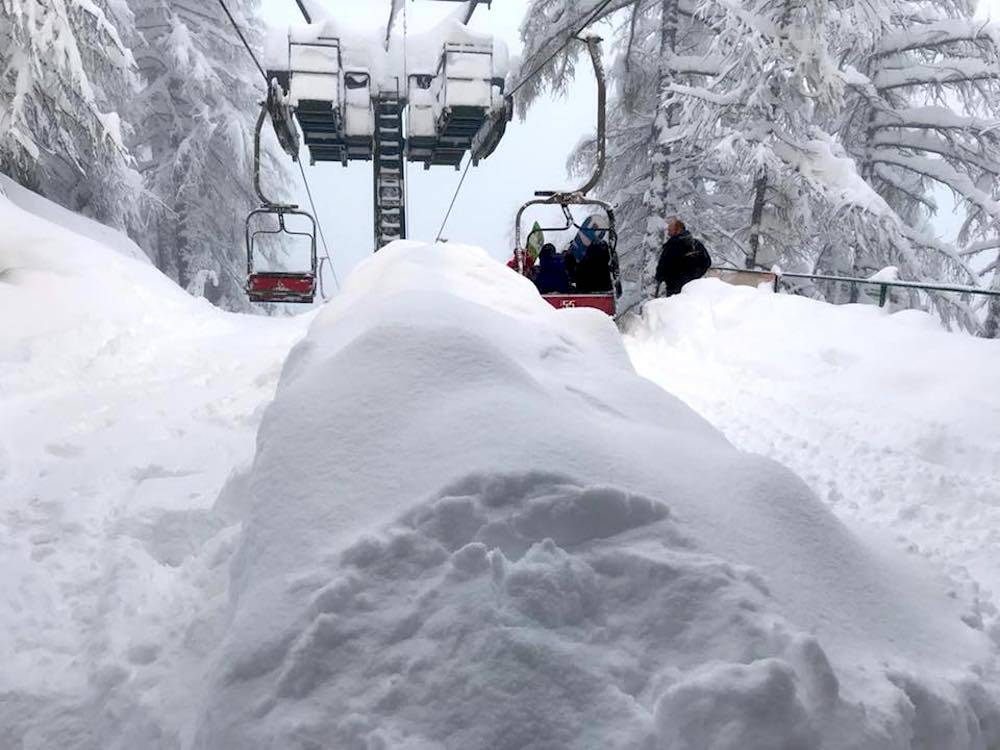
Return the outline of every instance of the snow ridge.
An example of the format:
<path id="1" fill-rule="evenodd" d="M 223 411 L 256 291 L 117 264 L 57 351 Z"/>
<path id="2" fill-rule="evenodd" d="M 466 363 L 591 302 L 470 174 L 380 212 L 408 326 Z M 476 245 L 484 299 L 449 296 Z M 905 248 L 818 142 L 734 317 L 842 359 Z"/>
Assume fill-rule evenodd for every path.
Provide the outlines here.
<path id="1" fill-rule="evenodd" d="M 471 248 L 397 243 L 363 264 L 293 352 L 261 427 L 254 466 L 224 493 L 223 504 L 244 529 L 231 565 L 232 619 L 217 654 L 192 746 L 198 750 L 256 747 L 437 748 L 667 748 L 671 750 L 809 748 L 985 748 L 999 740 L 989 639 L 961 618 L 966 604 L 946 598 L 943 583 L 890 550 L 874 548 L 838 522 L 801 481 L 776 464 L 739 452 L 680 402 L 635 376 L 611 322 L 591 310 L 554 311 L 538 299 L 530 284 Z"/>

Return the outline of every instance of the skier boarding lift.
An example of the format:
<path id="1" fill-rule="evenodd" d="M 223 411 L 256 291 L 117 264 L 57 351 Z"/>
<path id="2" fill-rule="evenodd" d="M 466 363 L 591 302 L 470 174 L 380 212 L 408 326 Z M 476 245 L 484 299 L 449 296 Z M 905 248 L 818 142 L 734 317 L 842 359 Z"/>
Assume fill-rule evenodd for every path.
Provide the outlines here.
<path id="1" fill-rule="evenodd" d="M 556 308 L 577 307 L 586 307 L 598 309 L 613 317 L 617 311 L 617 301 L 622 292 L 617 251 L 616 220 L 612 204 L 586 196 L 597 185 L 603 173 L 606 159 L 606 83 L 600 48 L 601 38 L 591 35 L 584 39 L 591 57 L 598 86 L 598 108 L 597 161 L 594 174 L 584 186 L 573 192 L 536 191 L 536 198 L 524 204 L 517 213 L 515 223 L 515 259 L 518 272 L 525 276 L 529 275 L 526 261 L 527 247 L 533 234 L 550 230 L 563 231 L 574 227 L 582 232 L 583 227 L 577 223 L 571 212 L 571 206 L 589 206 L 602 210 L 607 220 L 604 225 L 599 224 L 609 251 L 609 286 L 607 292 L 589 293 L 560 293 L 542 294 L 543 298 Z M 527 209 L 541 205 L 553 205 L 561 208 L 565 221 L 565 226 L 545 227 L 530 231 L 522 244 L 522 218 Z"/>

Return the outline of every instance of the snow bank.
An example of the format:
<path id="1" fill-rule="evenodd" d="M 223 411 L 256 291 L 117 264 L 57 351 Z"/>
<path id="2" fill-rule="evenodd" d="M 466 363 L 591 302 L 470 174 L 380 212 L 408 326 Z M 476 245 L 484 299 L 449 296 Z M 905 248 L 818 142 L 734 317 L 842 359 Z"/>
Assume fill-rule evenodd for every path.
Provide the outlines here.
<path id="1" fill-rule="evenodd" d="M 978 606 L 967 615 L 973 623 L 996 624 L 1000 577 L 1000 414 L 1000 343 L 943 331 L 931 316 L 910 309 L 893 314 L 869 305 L 835 306 L 809 299 L 727 286 L 712 279 L 689 284 L 680 296 L 650 303 L 630 326 L 626 344 L 637 370 L 682 398 L 726 433 L 739 447 L 775 458 L 798 472 L 839 516 L 859 528 L 880 529 L 910 550 L 933 559 Z M 891 278 L 894 268 L 877 273 L 878 278 Z M 993 624 L 994 639 L 1000 642 L 1000 628 Z"/>
<path id="2" fill-rule="evenodd" d="M 0 198 L 5 197 L 13 204 L 43 219 L 81 236 L 85 237 L 105 247 L 110 248 L 129 258 L 150 263 L 148 258 L 142 249 L 123 233 L 66 209 L 19 185 L 5 175 L 0 174 Z"/>
<path id="3" fill-rule="evenodd" d="M 224 584 L 226 550 L 234 535 L 211 514 L 212 505 L 233 468 L 250 462 L 262 404 L 272 397 L 282 361 L 306 321 L 226 314 L 184 292 L 150 265 L 33 215 L 0 196 L 0 481 L 0 713 L 0 749 L 175 750 L 198 691 Z M 86 220 L 55 210 L 55 221 L 91 228 Z M 10 190 L 13 199 L 51 210 L 42 199 Z"/>
<path id="4" fill-rule="evenodd" d="M 253 467 L 223 491 L 216 510 L 243 528 L 230 567 L 228 614 L 192 730 L 192 748 L 667 748 L 671 750 L 811 748 L 988 748 L 1000 741 L 1000 713 L 992 681 L 992 645 L 968 614 L 968 602 L 950 596 L 920 562 L 853 535 L 798 478 L 774 462 L 740 452 L 680 401 L 634 373 L 613 323 L 592 310 L 554 311 L 540 300 L 530 283 L 472 248 L 396 243 L 359 267 L 290 356 L 259 431 Z"/>

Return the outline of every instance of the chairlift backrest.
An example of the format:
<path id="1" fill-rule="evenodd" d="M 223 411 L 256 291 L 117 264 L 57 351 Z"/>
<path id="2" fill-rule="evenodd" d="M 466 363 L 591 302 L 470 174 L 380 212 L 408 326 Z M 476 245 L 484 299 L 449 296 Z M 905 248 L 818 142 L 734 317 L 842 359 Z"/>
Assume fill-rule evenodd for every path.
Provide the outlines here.
<path id="1" fill-rule="evenodd" d="M 335 39 L 307 42 L 289 41 L 289 58 L 290 80 L 289 98 L 292 105 L 297 106 L 303 101 L 315 101 L 330 102 L 333 109 L 339 109 L 342 99 L 341 91 L 342 71 L 340 41 Z"/>
<path id="2" fill-rule="evenodd" d="M 315 219 L 308 213 L 293 207 L 273 205 L 264 205 L 250 212 L 246 221 L 246 241 L 248 252 L 248 274 L 254 274 L 256 266 L 257 252 L 260 248 L 262 238 L 281 236 L 297 237 L 308 242 L 309 256 L 309 267 L 297 269 L 293 273 L 309 273 L 316 274 L 318 270 L 318 252 Z M 294 216 L 304 218 L 308 223 L 308 231 L 294 230 L 289 227 L 287 219 Z M 274 216 L 277 221 L 273 228 L 260 228 L 258 219 L 266 216 Z"/>
<path id="3" fill-rule="evenodd" d="M 476 107 L 489 109 L 493 106 L 494 94 L 493 50 L 491 46 L 454 43 L 445 43 L 438 74 L 444 84 L 440 97 L 442 107 Z"/>
<path id="4" fill-rule="evenodd" d="M 349 137 L 359 137 L 370 138 L 374 132 L 375 126 L 374 110 L 372 105 L 371 76 L 368 71 L 360 70 L 352 70 L 344 72 L 344 97 L 345 111 L 344 115 L 345 135 Z"/>

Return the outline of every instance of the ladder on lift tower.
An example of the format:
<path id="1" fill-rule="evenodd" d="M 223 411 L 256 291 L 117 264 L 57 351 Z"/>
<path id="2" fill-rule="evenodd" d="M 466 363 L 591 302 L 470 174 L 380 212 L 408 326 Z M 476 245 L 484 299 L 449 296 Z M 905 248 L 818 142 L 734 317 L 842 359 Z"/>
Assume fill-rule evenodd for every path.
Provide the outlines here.
<path id="1" fill-rule="evenodd" d="M 374 189 L 375 193 L 375 247 L 380 248 L 389 243 L 406 237 L 404 147 L 402 112 L 403 105 L 398 92 L 380 92 L 377 98 L 375 116 L 375 128 L 376 132 L 374 153 L 375 169 Z"/>

